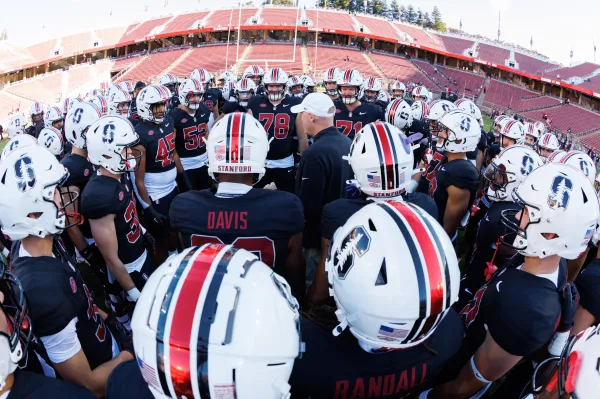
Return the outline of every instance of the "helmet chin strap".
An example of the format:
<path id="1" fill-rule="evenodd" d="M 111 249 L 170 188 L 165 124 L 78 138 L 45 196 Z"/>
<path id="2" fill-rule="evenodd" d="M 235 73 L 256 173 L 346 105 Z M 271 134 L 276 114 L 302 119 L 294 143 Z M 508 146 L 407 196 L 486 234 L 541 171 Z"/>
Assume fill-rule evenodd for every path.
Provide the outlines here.
<path id="1" fill-rule="evenodd" d="M 340 322 L 334 329 L 332 332 L 333 335 L 337 337 L 338 336 L 347 328 L 348 324 L 347 319 L 345 313 L 342 309 L 337 309 L 335 313 L 336 316 Z"/>

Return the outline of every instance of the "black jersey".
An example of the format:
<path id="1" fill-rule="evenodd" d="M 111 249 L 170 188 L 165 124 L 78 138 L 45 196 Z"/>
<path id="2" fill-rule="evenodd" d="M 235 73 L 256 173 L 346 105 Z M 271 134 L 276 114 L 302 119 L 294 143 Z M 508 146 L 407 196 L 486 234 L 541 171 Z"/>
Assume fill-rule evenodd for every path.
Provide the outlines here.
<path id="1" fill-rule="evenodd" d="M 254 96 L 249 100 L 248 109 L 252 111 L 252 115 L 263 125 L 268 134 L 269 141 L 274 138 L 270 143 L 269 151 L 267 155 L 267 160 L 279 160 L 293 155 L 296 151 L 297 140 L 296 139 L 296 120 L 297 114 L 290 112 L 293 106 L 301 103 L 301 99 L 294 97 L 285 96 L 280 104 L 274 105 L 264 96 Z"/>
<path id="2" fill-rule="evenodd" d="M 34 335 L 40 338 L 56 334 L 63 330 L 72 320 L 76 319 L 76 333 L 82 349 L 92 370 L 113 358 L 113 339 L 111 333 L 105 325 L 87 287 L 84 283 L 74 264 L 51 256 L 34 257 L 24 256 L 13 256 L 12 263 L 12 271 L 22 284 L 24 292 L 28 300 Z"/>
<path id="3" fill-rule="evenodd" d="M 335 126 L 345 135 L 353 140 L 356 134 L 365 126 L 369 123 L 384 119 L 384 114 L 381 108 L 377 105 L 369 103 L 362 103 L 351 112 L 340 100 L 335 100 L 336 111 L 334 119 Z"/>
<path id="4" fill-rule="evenodd" d="M 106 399 L 154 399 L 147 382 L 143 378 L 140 369 L 145 363 L 139 358 L 121 363 L 112 371 L 108 378 L 106 386 Z"/>
<path id="5" fill-rule="evenodd" d="M 57 379 L 44 376 L 39 374 L 21 370 L 14 373 L 14 383 L 6 399 L 37 399 L 58 398 L 81 399 L 92 399 L 97 398 L 89 390 L 81 386 L 76 385 Z"/>
<path id="6" fill-rule="evenodd" d="M 600 321 L 600 290 L 597 288 L 600 287 L 600 259 L 595 259 L 589 263 L 586 268 L 582 270 L 575 280 L 574 282 L 580 294 L 580 305 L 594 316 L 596 322 Z"/>
<path id="7" fill-rule="evenodd" d="M 32 136 L 37 139 L 38 138 L 41 131 L 44 127 L 44 123 L 39 123 L 37 124 L 33 124 L 28 127 L 24 130 L 25 133 Z"/>
<path id="8" fill-rule="evenodd" d="M 208 123 L 212 114 L 206 105 L 200 103 L 200 107 L 195 112 L 193 116 L 181 109 L 174 110 L 171 115 L 176 133 L 175 145 L 177 153 L 180 158 L 188 158 L 197 157 L 206 153 L 206 140 L 208 132 Z"/>
<path id="9" fill-rule="evenodd" d="M 337 398 L 341 399 L 362 398 L 399 398 L 411 392 L 418 392 L 428 388 L 448 360 L 459 350 L 464 334 L 464 327 L 456 311 L 450 309 L 430 337 L 422 344 L 402 350 L 373 353 L 365 352 L 347 329 L 340 337 L 334 337 L 330 330 L 325 330 L 301 316 L 300 323 L 303 340 L 306 344 L 306 351 L 301 359 L 296 359 L 290 380 L 292 398 Z"/>
<path id="10" fill-rule="evenodd" d="M 365 206 L 373 203 L 372 199 L 367 198 L 347 199 L 341 198 L 325 205 L 323 209 L 321 221 L 321 236 L 328 240 L 332 240 L 333 235 L 338 228 L 344 225 L 349 218 Z M 418 206 L 430 214 L 433 218 L 437 219 L 437 208 L 433 199 L 425 194 L 417 193 L 414 193 L 403 196 L 403 200 Z"/>
<path id="11" fill-rule="evenodd" d="M 289 240 L 293 235 L 302 231 L 304 226 L 303 205 L 295 195 L 286 192 L 252 188 L 248 193 L 241 195 L 229 195 L 225 198 L 216 196 L 214 190 L 193 191 L 178 195 L 171 204 L 170 213 L 171 227 L 181 233 L 184 247 L 213 243 L 231 244 L 252 252 L 256 252 L 263 262 L 279 271 L 285 270 Z"/>
<path id="12" fill-rule="evenodd" d="M 212 112 L 213 112 L 215 106 L 218 107 L 219 102 L 225 98 L 223 98 L 221 90 L 217 88 L 210 88 L 203 94 L 202 101 L 207 108 Z"/>
<path id="13" fill-rule="evenodd" d="M 166 116 L 163 122 L 159 125 L 154 124 L 146 121 L 141 121 L 134 129 L 139 136 L 140 142 L 145 149 L 145 159 L 146 173 L 160 173 L 172 170 L 176 165 L 174 160 L 175 146 L 175 136 L 172 119 Z"/>
<path id="14" fill-rule="evenodd" d="M 479 172 L 471 162 L 465 159 L 455 160 L 449 162 L 445 157 L 439 164 L 434 176 L 429 183 L 429 194 L 436 202 L 438 209 L 438 221 L 443 225 L 445 211 L 448 198 L 448 187 L 454 186 L 460 189 L 465 189 L 469 191 L 470 195 L 469 202 L 465 212 L 470 209 L 475 199 L 479 183 Z"/>
<path id="15" fill-rule="evenodd" d="M 486 134 L 482 129 L 480 139 L 477 146 L 475 150 L 468 152 L 467 153 L 467 158 L 471 161 L 476 161 L 477 157 L 479 151 L 483 152 L 486 150 L 487 146 L 487 139 Z"/>
<path id="16" fill-rule="evenodd" d="M 438 152 L 434 146 L 432 157 L 428 164 L 425 172 L 423 172 L 419 181 L 416 191 L 420 193 L 429 194 L 429 187 L 430 181 L 434 178 L 441 161 L 444 159 L 445 154 L 442 152 Z"/>
<path id="17" fill-rule="evenodd" d="M 64 185 L 67 187 L 74 186 L 78 188 L 80 198 L 90 178 L 95 175 L 95 167 L 85 158 L 79 155 L 73 154 L 68 154 L 60 163 L 68 170 L 69 175 Z M 91 232 L 88 219 L 84 218 L 83 222 L 79 227 L 84 237 L 89 239 L 93 238 Z"/>
<path id="18" fill-rule="evenodd" d="M 222 111 L 223 114 L 227 114 L 235 112 L 240 112 L 245 113 L 247 112 L 247 108 L 242 106 L 238 101 L 232 100 L 230 100 L 225 102 L 223 106 Z"/>
<path id="19" fill-rule="evenodd" d="M 123 174 L 120 181 L 110 177 L 99 175 L 90 180 L 83 193 L 80 203 L 81 212 L 85 218 L 98 219 L 110 214 L 115 214 L 115 227 L 118 243 L 118 257 L 125 264 L 135 261 L 144 253 L 145 249 L 143 236 L 136 208 L 136 203 L 132 188 L 131 182 L 127 174 Z"/>

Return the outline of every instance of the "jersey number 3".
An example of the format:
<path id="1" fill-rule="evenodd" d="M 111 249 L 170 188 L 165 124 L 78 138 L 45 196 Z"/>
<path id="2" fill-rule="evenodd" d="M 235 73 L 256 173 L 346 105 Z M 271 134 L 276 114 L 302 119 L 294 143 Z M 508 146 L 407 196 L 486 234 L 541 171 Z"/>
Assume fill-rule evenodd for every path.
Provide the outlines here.
<path id="1" fill-rule="evenodd" d="M 162 166 L 165 167 L 169 165 L 174 161 L 175 137 L 175 133 L 171 133 L 162 138 L 158 142 L 157 153 L 154 161 L 161 163 Z"/>
<path id="2" fill-rule="evenodd" d="M 259 257 L 261 261 L 270 267 L 274 269 L 275 257 L 275 246 L 273 241 L 267 237 L 239 237 L 230 244 L 236 247 L 241 248 L 253 253 Z M 213 236 L 197 235 L 195 234 L 191 236 L 191 246 L 200 246 L 206 244 L 225 244 L 220 238 Z"/>

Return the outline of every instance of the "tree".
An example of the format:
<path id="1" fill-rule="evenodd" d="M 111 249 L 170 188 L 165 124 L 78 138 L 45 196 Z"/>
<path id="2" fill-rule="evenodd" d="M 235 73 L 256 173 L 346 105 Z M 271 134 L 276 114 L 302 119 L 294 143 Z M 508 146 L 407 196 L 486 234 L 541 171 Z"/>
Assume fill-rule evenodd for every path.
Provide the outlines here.
<path id="1" fill-rule="evenodd" d="M 423 14 L 420 8 L 419 8 L 416 13 L 416 24 L 420 26 L 423 26 L 424 22 Z"/>
<path id="2" fill-rule="evenodd" d="M 387 4 L 382 0 L 372 0 L 370 3 L 370 7 L 372 11 L 373 14 L 375 15 L 384 16 L 387 11 Z"/>
<path id="3" fill-rule="evenodd" d="M 271 1 L 273 5 L 291 6 L 295 6 L 295 2 L 294 0 L 263 0 L 262 6 L 263 5 L 271 4 Z"/>
<path id="4" fill-rule="evenodd" d="M 423 27 L 431 29 L 433 26 L 433 24 L 431 20 L 430 16 L 428 12 L 426 12 L 423 17 L 424 21 Z"/>
<path id="5" fill-rule="evenodd" d="M 390 4 L 389 13 L 389 17 L 395 20 L 400 19 L 400 7 L 397 1 L 398 0 L 392 0 Z"/>
<path id="6" fill-rule="evenodd" d="M 0 34 L 0 41 L 7 40 L 8 38 L 8 34 L 6 28 L 5 29 L 4 28 Z"/>
<path id="7" fill-rule="evenodd" d="M 410 23 L 415 24 L 417 19 L 417 15 L 413 6 L 412 5 L 410 3 L 407 9 L 406 21 Z"/>
<path id="8" fill-rule="evenodd" d="M 445 23 L 443 22 L 441 13 L 436 5 L 434 8 L 432 14 L 433 29 L 444 32 L 448 30 Z"/>
<path id="9" fill-rule="evenodd" d="M 399 9 L 399 13 L 400 15 L 399 17 L 402 22 L 407 22 L 408 18 L 408 13 L 407 8 L 403 5 L 401 5 Z"/>

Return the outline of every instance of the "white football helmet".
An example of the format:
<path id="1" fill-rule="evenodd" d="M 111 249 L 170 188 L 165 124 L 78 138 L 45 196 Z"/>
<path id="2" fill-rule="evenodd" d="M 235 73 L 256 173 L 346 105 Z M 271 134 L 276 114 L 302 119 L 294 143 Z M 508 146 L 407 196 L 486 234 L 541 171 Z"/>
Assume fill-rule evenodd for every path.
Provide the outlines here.
<path id="1" fill-rule="evenodd" d="M 7 134 L 9 139 L 11 139 L 18 135 L 23 134 L 25 127 L 27 123 L 24 117 L 20 114 L 16 114 L 11 116 L 7 124 Z"/>
<path id="2" fill-rule="evenodd" d="M 518 144 L 524 144 L 525 131 L 522 123 L 516 120 L 512 119 L 504 123 L 499 133 L 501 137 L 500 140 L 500 144 L 501 148 L 506 148 L 511 145 Z M 505 137 L 515 141 L 515 143 L 510 143 L 508 140 L 505 144 L 504 139 Z"/>
<path id="3" fill-rule="evenodd" d="M 170 92 L 164 86 L 148 86 L 142 89 L 138 95 L 136 103 L 137 107 L 137 112 L 141 119 L 147 121 L 157 124 L 161 124 L 166 116 L 166 108 L 167 104 L 171 97 Z M 154 113 L 151 109 L 154 104 L 165 104 L 165 110 L 162 112 Z"/>
<path id="4" fill-rule="evenodd" d="M 28 236 L 44 237 L 48 235 L 59 234 L 65 229 L 79 222 L 80 218 L 72 224 L 67 225 L 67 217 L 66 208 L 79 196 L 73 192 L 66 192 L 67 188 L 61 188 L 65 192 L 61 197 L 62 202 L 60 207 L 54 202 L 55 190 L 61 187 L 68 177 L 68 171 L 46 148 L 39 145 L 29 145 L 20 147 L 7 154 L 0 164 L 0 189 L 2 193 L 0 197 L 0 223 L 3 233 L 13 241 L 20 240 Z M 66 197 L 71 199 L 65 203 Z"/>
<path id="5" fill-rule="evenodd" d="M 581 151 L 570 151 L 561 157 L 559 163 L 566 164 L 580 170 L 588 179 L 591 182 L 592 186 L 595 182 L 596 167 L 593 161 L 590 156 L 585 153 Z"/>
<path id="6" fill-rule="evenodd" d="M 263 83 L 266 90 L 266 93 L 270 101 L 278 101 L 283 99 L 285 94 L 286 87 L 288 79 L 288 75 L 280 68 L 272 68 L 263 76 Z M 269 89 L 269 86 L 276 86 L 275 85 L 282 87 L 278 89 L 274 88 Z"/>
<path id="7" fill-rule="evenodd" d="M 4 159 L 8 154 L 17 149 L 23 147 L 33 145 L 38 145 L 38 141 L 32 136 L 27 134 L 22 134 L 16 136 L 9 140 L 2 151 L 0 158 L 0 161 Z"/>
<path id="8" fill-rule="evenodd" d="M 44 116 L 44 127 L 53 127 L 58 129 L 62 129 L 62 122 L 64 121 L 64 117 L 61 108 L 54 106 L 56 107 L 50 107 L 46 112 Z M 54 126 L 55 122 L 57 126 Z"/>
<path id="9" fill-rule="evenodd" d="M 257 87 L 261 85 L 263 77 L 264 77 L 265 73 L 263 69 L 260 66 L 256 65 L 251 65 L 247 67 L 246 67 L 243 73 L 242 77 L 244 78 L 248 77 L 254 81 Z"/>
<path id="10" fill-rule="evenodd" d="M 62 134 L 60 131 L 50 126 L 51 127 L 46 127 L 41 130 L 38 139 L 38 143 L 48 149 L 51 153 L 57 157 L 62 157 L 64 149 L 64 144 Z"/>
<path id="11" fill-rule="evenodd" d="M 396 98 L 390 102 L 386 108 L 385 117 L 385 121 L 389 123 L 402 130 L 407 130 L 411 126 L 413 122 L 413 118 L 410 105 L 404 100 L 400 98 Z"/>
<path id="12" fill-rule="evenodd" d="M 134 84 L 130 81 L 124 81 L 118 84 L 119 88 L 125 91 L 131 95 L 133 96 L 133 95 L 135 88 Z"/>
<path id="13" fill-rule="evenodd" d="M 567 152 L 562 150 L 557 150 L 553 152 L 552 153 L 547 159 L 546 162 L 555 163 L 560 163 L 561 159 L 562 161 L 563 156 L 567 154 Z"/>
<path id="14" fill-rule="evenodd" d="M 399 201 L 388 200 L 367 205 L 350 217 L 344 225 L 337 230 L 331 242 L 326 264 L 330 286 L 330 293 L 334 298 L 338 309 L 336 315 L 340 323 L 333 331 L 333 335 L 339 335 L 348 327 L 364 349 L 394 348 L 401 349 L 419 345 L 431 335 L 450 307 L 458 298 L 460 275 L 457 258 L 450 239 L 438 222 L 417 206 Z"/>
<path id="15" fill-rule="evenodd" d="M 392 92 L 392 96 L 396 99 L 403 99 L 406 91 L 406 87 L 403 83 L 399 81 L 395 81 L 392 85 L 391 88 Z"/>
<path id="16" fill-rule="evenodd" d="M 181 104 L 192 110 L 196 110 L 200 107 L 201 97 L 204 91 L 202 84 L 198 81 L 194 79 L 189 78 L 184 80 L 179 88 L 179 99 Z M 197 101 L 190 101 L 190 95 L 196 95 L 201 96 Z"/>
<path id="17" fill-rule="evenodd" d="M 97 89 L 91 89 L 88 94 L 88 97 L 103 96 L 103 94 L 101 90 Z"/>
<path id="18" fill-rule="evenodd" d="M 73 98 L 65 98 L 61 103 L 61 108 L 64 118 L 68 114 L 69 110 L 74 106 L 77 105 L 82 102 L 79 98 L 75 97 Z"/>
<path id="19" fill-rule="evenodd" d="M 550 133 L 544 133 L 538 141 L 537 144 L 538 152 L 544 162 L 552 153 L 560 148 L 559 142 L 557 138 L 554 134 Z"/>
<path id="20" fill-rule="evenodd" d="M 80 149 L 86 149 L 86 134 L 89 127 L 95 122 L 102 117 L 101 111 L 92 103 L 84 103 L 86 102 L 78 104 L 68 112 L 65 122 L 65 139 L 73 146 Z"/>
<path id="21" fill-rule="evenodd" d="M 177 93 L 177 87 L 179 84 L 179 78 L 176 76 L 172 74 L 165 74 L 160 78 L 159 83 L 160 85 L 165 86 L 173 93 Z"/>
<path id="22" fill-rule="evenodd" d="M 289 76 L 286 85 L 287 92 L 290 96 L 295 97 L 302 98 L 304 95 L 304 84 L 301 79 L 295 76 Z"/>
<path id="23" fill-rule="evenodd" d="M 117 91 L 124 91 L 128 93 L 128 89 L 123 89 L 121 84 L 114 84 L 108 87 L 106 98 L 110 98 L 113 93 Z"/>
<path id="24" fill-rule="evenodd" d="M 427 108 L 426 114 L 424 118 L 427 122 L 432 136 L 436 136 L 441 129 L 438 121 L 444 113 L 457 109 L 456 105 L 449 101 L 445 100 L 437 100 L 429 104 Z"/>
<path id="25" fill-rule="evenodd" d="M 542 135 L 546 133 L 546 128 L 545 124 L 539 121 L 533 123 L 534 128 L 536 131 L 538 135 L 538 138 L 542 136 Z"/>
<path id="26" fill-rule="evenodd" d="M 461 110 L 454 110 L 445 113 L 438 121 L 440 128 L 436 145 L 437 151 L 445 151 L 451 153 L 465 153 L 475 150 L 481 137 L 481 129 L 475 118 Z M 441 136 L 445 130 L 446 137 Z"/>
<path id="27" fill-rule="evenodd" d="M 322 73 L 322 81 L 325 87 L 326 93 L 330 96 L 336 97 L 338 94 L 337 84 L 341 77 L 342 73 L 340 69 L 335 67 L 331 67 Z M 335 82 L 335 88 L 334 84 Z"/>
<path id="28" fill-rule="evenodd" d="M 364 95 L 363 99 L 364 98 L 366 102 L 373 103 L 377 101 L 379 93 L 382 89 L 382 84 L 379 78 L 374 77 L 370 77 L 365 79 L 361 88 Z"/>
<path id="29" fill-rule="evenodd" d="M 235 95 L 235 91 L 236 81 L 234 80 L 226 80 L 220 89 L 224 99 L 227 101 L 231 100 L 234 96 Z"/>
<path id="30" fill-rule="evenodd" d="M 241 106 L 246 107 L 251 97 L 255 94 L 256 90 L 256 84 L 252 79 L 248 78 L 243 78 L 235 84 L 235 95 L 238 101 Z"/>
<path id="31" fill-rule="evenodd" d="M 298 303 L 291 293 L 288 283 L 253 254 L 243 249 L 216 244 L 207 244 L 201 247 L 188 248 L 180 254 L 171 257 L 150 276 L 137 302 L 132 321 L 133 341 L 138 363 L 153 395 L 156 399 L 215 397 L 275 399 L 289 398 L 290 386 L 288 382 L 295 359 L 305 350 L 300 338 Z M 184 319 L 190 322 L 182 329 L 180 323 Z M 195 381 L 199 378 L 205 382 L 201 388 Z M 155 381 L 164 381 L 170 390 Z"/>
<path id="32" fill-rule="evenodd" d="M 28 113 L 29 119 L 32 124 L 35 124 L 34 117 L 39 116 L 39 121 L 43 123 L 44 115 L 44 106 L 39 102 L 33 102 L 31 106 Z"/>
<path id="33" fill-rule="evenodd" d="M 391 98 L 388 92 L 384 90 L 381 90 L 378 95 L 377 100 L 383 102 L 387 104 L 390 102 Z"/>
<path id="34" fill-rule="evenodd" d="M 338 94 L 341 100 L 345 104 L 352 104 L 359 100 L 360 92 L 361 88 L 363 84 L 364 80 L 362 76 L 357 70 L 350 69 L 340 73 L 337 83 L 338 89 Z M 342 90 L 343 87 L 355 87 L 355 93 L 351 94 L 343 95 Z"/>
<path id="35" fill-rule="evenodd" d="M 483 120 L 480 108 L 472 101 L 465 98 L 463 98 L 458 100 L 454 103 L 457 108 L 471 114 L 479 123 L 482 128 L 483 126 Z"/>
<path id="36" fill-rule="evenodd" d="M 514 210 L 504 210 L 502 216 L 502 222 L 517 235 L 512 245 L 521 255 L 544 258 L 553 255 L 557 255 L 568 260 L 575 259 L 585 250 L 595 230 L 600 213 L 598 201 L 592 183 L 578 170 L 566 164 L 546 163 L 529 174 L 513 194 L 514 202 L 527 209 L 528 223 L 522 228 L 524 211 L 517 219 Z M 554 234 L 554 238 L 548 238 L 548 233 Z"/>
<path id="37" fill-rule="evenodd" d="M 413 89 L 412 94 L 413 98 L 416 100 L 421 100 L 427 103 L 430 101 L 430 93 L 428 89 L 424 86 L 418 86 Z"/>
<path id="38" fill-rule="evenodd" d="M 108 98 L 108 115 L 121 115 L 126 117 L 129 113 L 129 110 L 132 99 L 131 95 L 129 93 L 122 90 L 114 90 Z"/>
<path id="39" fill-rule="evenodd" d="M 217 84 L 219 88 L 222 88 L 227 81 L 234 81 L 234 83 L 236 79 L 232 72 L 227 71 L 220 74 Z"/>
<path id="40" fill-rule="evenodd" d="M 104 97 L 105 96 L 97 95 L 99 96 L 95 96 L 88 99 L 87 102 L 92 103 L 100 110 L 103 116 L 107 115 L 108 113 L 108 103 Z"/>
<path id="41" fill-rule="evenodd" d="M 427 113 L 428 106 L 426 102 L 421 100 L 417 100 L 412 103 L 411 108 L 411 112 L 414 120 L 423 120 L 425 117 Z"/>
<path id="42" fill-rule="evenodd" d="M 310 93 L 314 92 L 316 85 L 315 81 L 314 80 L 311 76 L 305 75 L 303 76 L 302 77 L 302 81 L 303 81 L 306 93 Z"/>
<path id="43" fill-rule="evenodd" d="M 367 125 L 356 135 L 352 144 L 347 158 L 354 173 L 355 180 L 349 182 L 356 185 L 362 192 L 371 197 L 397 197 L 405 191 L 405 187 L 411 182 L 412 175 L 417 172 L 413 171 L 414 159 L 411 144 L 403 133 L 398 128 L 391 124 L 383 122 L 375 122 Z"/>
<path id="44" fill-rule="evenodd" d="M 214 124 L 208 136 L 206 148 L 208 156 L 208 174 L 218 182 L 218 173 L 239 174 L 255 174 L 255 182 L 259 181 L 265 173 L 265 162 L 269 148 L 268 137 L 263 125 L 250 114 L 235 112 L 226 115 Z"/>
<path id="45" fill-rule="evenodd" d="M 88 157 L 89 161 L 94 165 L 102 167 L 114 174 L 120 174 L 131 171 L 135 171 L 138 166 L 138 161 L 141 157 L 141 151 L 134 148 L 139 142 L 139 137 L 135 131 L 129 120 L 121 116 L 105 116 L 94 122 L 89 128 L 86 134 Z M 126 148 L 126 154 L 122 154 Z"/>
<path id="46" fill-rule="evenodd" d="M 506 115 L 499 115 L 494 119 L 493 128 L 493 133 L 495 137 L 499 137 L 502 127 L 512 119 Z"/>
<path id="47" fill-rule="evenodd" d="M 535 129 L 534 124 L 529 122 L 524 123 L 525 135 L 525 144 L 530 146 L 534 148 L 536 144 L 540 137 L 539 133 L 537 129 Z"/>
<path id="48" fill-rule="evenodd" d="M 484 177 L 489 183 L 487 194 L 492 201 L 513 201 L 512 194 L 521 183 L 532 171 L 541 166 L 543 162 L 539 156 L 532 148 L 521 145 L 514 145 L 505 149 L 491 161 L 484 173 Z"/>
<path id="49" fill-rule="evenodd" d="M 205 69 L 203 68 L 197 68 L 190 74 L 190 78 L 193 79 L 197 80 L 201 84 L 204 91 L 207 91 L 210 85 L 210 83 L 213 78 L 211 73 Z"/>

